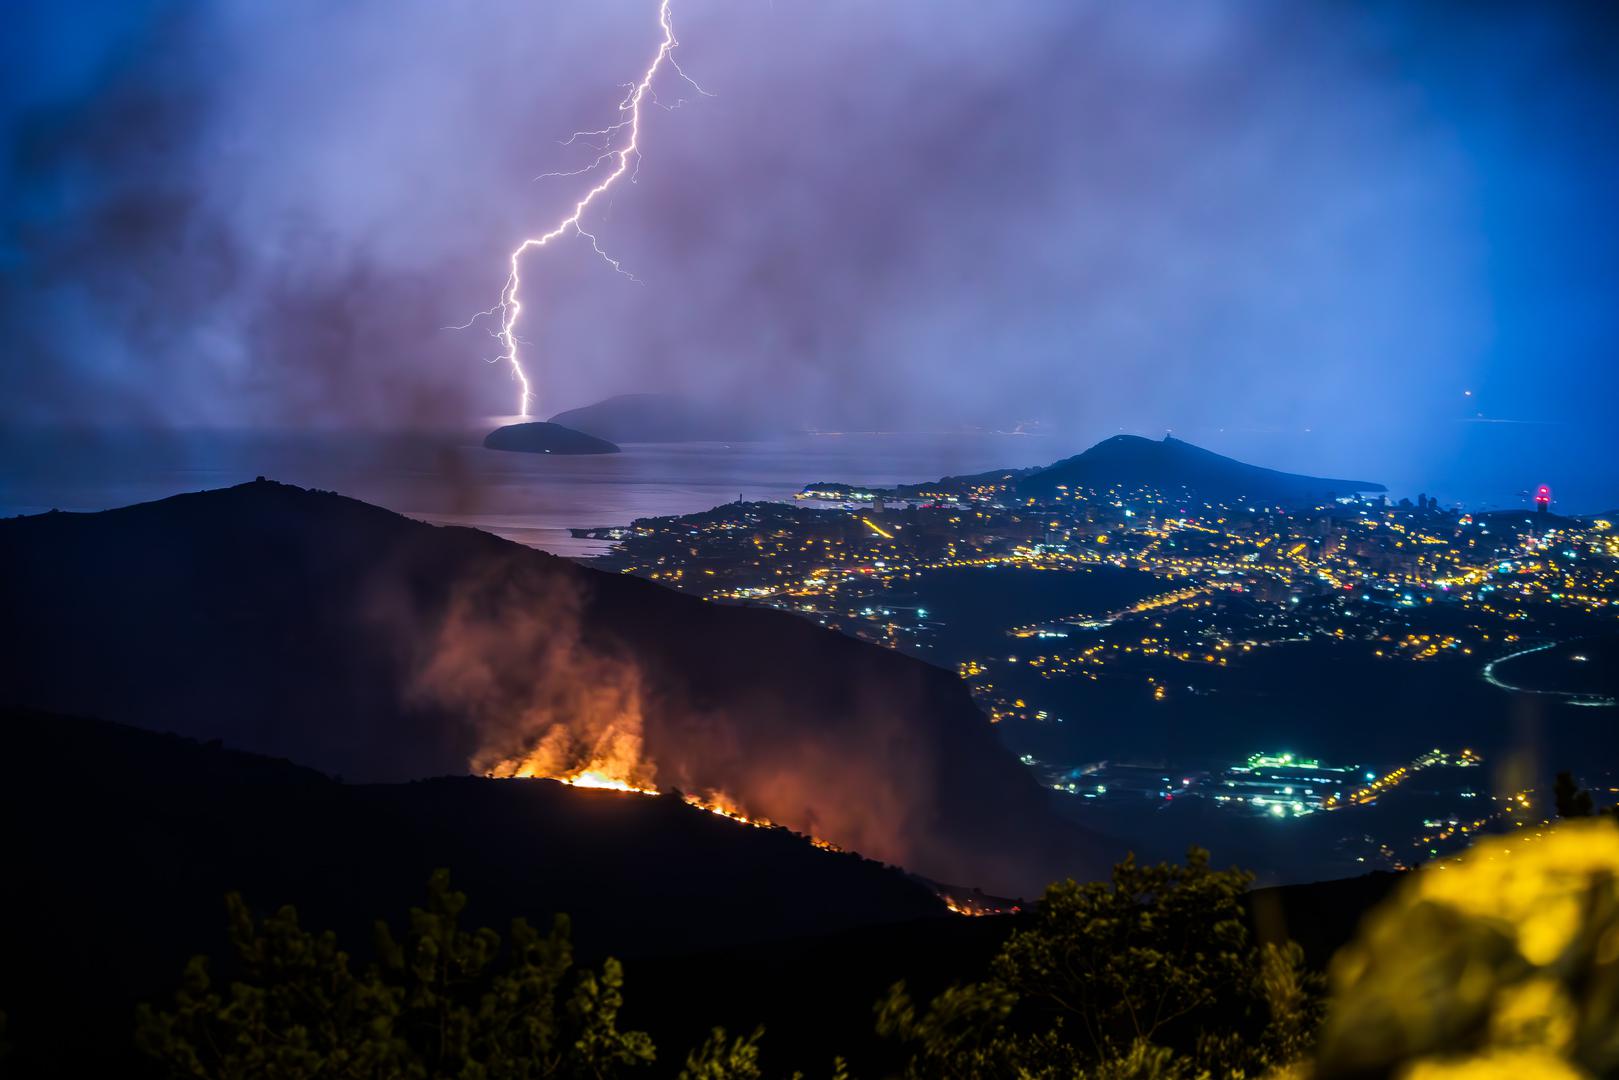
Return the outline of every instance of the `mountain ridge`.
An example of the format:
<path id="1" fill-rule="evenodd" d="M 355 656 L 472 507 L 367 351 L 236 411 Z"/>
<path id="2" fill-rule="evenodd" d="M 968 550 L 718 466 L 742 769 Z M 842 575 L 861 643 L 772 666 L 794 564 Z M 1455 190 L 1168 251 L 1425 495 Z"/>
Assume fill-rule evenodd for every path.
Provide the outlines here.
<path id="1" fill-rule="evenodd" d="M 1016 478 L 1019 494 L 1052 497 L 1062 487 L 1144 486 L 1166 490 L 1183 489 L 1207 496 L 1265 501 L 1309 501 L 1366 491 L 1387 491 L 1384 485 L 1368 481 L 1325 478 L 1285 472 L 1242 462 L 1167 435 L 1161 441 L 1123 433 L 1103 440 L 1081 453 Z"/>
<path id="2" fill-rule="evenodd" d="M 0 522 L 0 629 L 18 646 L 0 653 L 0 701 L 212 738 L 350 777 L 384 781 L 522 765 L 535 752 L 555 750 L 575 767 L 618 754 L 659 786 L 728 796 L 748 812 L 938 879 L 1005 895 L 1027 894 L 1055 877 L 1099 871 L 1108 861 L 1104 840 L 1059 820 L 1043 790 L 1003 747 L 954 674 L 775 611 L 707 603 L 642 580 L 594 570 L 468 528 L 429 526 L 342 496 L 263 481 L 93 514 L 54 513 Z"/>
<path id="3" fill-rule="evenodd" d="M 783 433 L 770 424 L 746 418 L 732 410 L 716 408 L 672 395 L 645 393 L 615 395 L 588 405 L 560 412 L 550 418 L 552 424 L 562 425 L 614 443 L 655 443 L 760 441 Z"/>
<path id="4" fill-rule="evenodd" d="M 650 963 L 669 954 L 753 946 L 783 939 L 916 922 L 962 923 L 922 884 L 903 872 L 847 853 L 827 852 L 781 830 L 753 828 L 703 812 L 675 798 L 582 789 L 551 782 L 455 777 L 376 786 L 343 783 L 291 762 L 103 721 L 0 709 L 7 754 L 0 756 L 0 815 L 17 826 L 7 831 L 7 872 L 0 883 L 0 992 L 19 1051 L 18 1075 L 146 1075 L 127 1035 L 136 1002 L 170 1003 L 191 955 L 210 954 L 222 990 L 234 971 L 224 896 L 234 890 L 260 916 L 293 904 L 305 929 L 335 932 L 360 969 L 369 963 L 374 918 L 399 926 L 411 904 L 421 903 L 429 875 L 442 866 L 469 901 L 464 927 L 489 926 L 504 937 L 514 916 L 545 930 L 557 913 L 571 916 L 573 946 L 586 965 L 610 955 Z M 100 1033 L 91 1046 L 62 1051 L 88 1029 Z M 709 1015 L 682 1029 L 678 1038 L 697 1040 Z M 629 999 L 642 1000 L 641 980 L 631 978 Z M 650 1005 L 679 1002 L 673 993 Z"/>
<path id="5" fill-rule="evenodd" d="M 1359 492 L 1385 492 L 1387 487 L 1377 482 L 1313 477 L 1249 464 L 1169 436 L 1160 441 L 1123 433 L 1104 439 L 1082 452 L 1044 466 L 993 469 L 971 474 L 948 476 L 929 482 L 897 485 L 891 492 L 899 497 L 918 498 L 944 492 L 963 495 L 977 488 L 1009 489 L 1022 496 L 1043 500 L 1069 497 L 1068 489 L 1106 490 L 1119 487 L 1153 488 L 1169 495 L 1181 491 L 1217 498 L 1238 498 L 1289 503 L 1316 502 Z M 850 488 L 837 482 L 806 485 L 803 491 Z"/>

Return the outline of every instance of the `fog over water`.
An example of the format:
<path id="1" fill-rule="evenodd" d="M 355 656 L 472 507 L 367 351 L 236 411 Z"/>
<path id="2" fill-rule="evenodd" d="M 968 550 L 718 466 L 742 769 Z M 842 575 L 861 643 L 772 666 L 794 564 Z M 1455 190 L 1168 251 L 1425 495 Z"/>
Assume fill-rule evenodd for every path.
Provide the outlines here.
<path id="1" fill-rule="evenodd" d="M 566 556 L 586 556 L 604 551 L 605 543 L 572 538 L 570 528 L 624 525 L 639 517 L 697 512 L 732 500 L 786 500 L 808 483 L 840 481 L 878 486 L 935 479 L 947 475 L 1044 465 L 1084 449 L 1094 439 L 1042 434 L 976 433 L 798 435 L 761 443 L 627 444 L 619 455 L 561 456 L 512 453 L 483 449 L 480 430 L 459 434 L 167 432 L 12 432 L 0 432 L 0 516 L 60 510 L 94 511 L 265 477 L 353 496 L 426 521 L 477 527 L 523 544 Z M 1498 483 L 1481 483 L 1461 470 L 1449 478 L 1346 468 L 1347 478 L 1384 482 L 1394 498 L 1425 492 L 1474 508 L 1522 506 L 1527 487 L 1546 476 L 1504 464 L 1543 433 L 1531 428 L 1474 428 L 1477 452 L 1503 460 Z M 1211 430 L 1176 435 L 1268 467 L 1332 474 L 1327 455 L 1312 455 L 1309 439 L 1275 433 Z M 1560 509 L 1594 511 L 1619 505 L 1619 493 L 1599 485 L 1558 491 Z"/>
<path id="2" fill-rule="evenodd" d="M 261 475 L 302 486 L 335 490 L 433 523 L 475 526 L 523 544 L 566 555 L 593 555 L 606 545 L 569 536 L 571 527 L 623 525 L 640 516 L 692 513 L 743 497 L 750 500 L 788 498 L 808 482 L 841 480 L 877 485 L 922 480 L 949 474 L 1044 464 L 1059 451 L 1050 438 L 1012 435 L 805 435 L 770 443 L 630 444 L 619 454 L 563 457 L 484 450 L 476 436 L 326 435 L 303 432 L 256 435 L 205 433 L 135 436 L 0 438 L 0 516 L 50 510 L 100 510 L 193 490 L 233 485 Z"/>

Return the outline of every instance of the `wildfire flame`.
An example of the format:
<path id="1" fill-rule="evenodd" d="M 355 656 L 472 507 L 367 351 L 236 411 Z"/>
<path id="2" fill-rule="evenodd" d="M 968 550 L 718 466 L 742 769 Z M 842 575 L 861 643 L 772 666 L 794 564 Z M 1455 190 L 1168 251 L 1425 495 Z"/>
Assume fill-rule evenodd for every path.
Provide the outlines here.
<path id="1" fill-rule="evenodd" d="M 541 755 L 533 754 L 526 759 L 506 761 L 486 774 L 492 778 L 530 778 L 549 779 L 574 787 L 616 791 L 655 797 L 664 794 L 657 787 L 630 778 L 638 768 L 638 764 L 627 771 L 599 764 L 558 775 L 544 775 L 534 768 Z M 724 792 L 710 789 L 705 795 L 682 793 L 684 804 L 745 826 L 768 829 L 785 828 L 764 817 L 750 815 L 739 803 Z M 937 894 L 949 912 L 964 916 L 987 916 L 1019 912 L 1019 906 L 1002 906 L 973 898 L 953 895 L 943 887 L 934 887 Z M 820 837 L 804 836 L 814 847 L 833 852 L 843 852 L 841 847 Z"/>
<path id="2" fill-rule="evenodd" d="M 956 914 L 967 916 L 985 916 L 999 913 L 995 910 L 975 906 L 968 902 L 962 902 L 947 894 L 940 893 L 941 898 L 947 909 Z"/>
<path id="3" fill-rule="evenodd" d="M 711 791 L 705 796 L 689 794 L 684 795 L 684 801 L 689 805 L 743 824 L 765 828 L 775 827 L 773 822 L 766 818 L 750 816 L 745 810 L 725 793 L 717 791 Z"/>
<path id="4" fill-rule="evenodd" d="M 574 787 L 616 791 L 651 796 L 664 794 L 651 781 L 646 769 L 638 760 L 594 761 L 585 767 L 569 770 L 547 770 L 547 756 L 538 750 L 523 758 L 506 759 L 484 773 L 489 777 L 499 779 L 549 779 Z M 682 799 L 687 805 L 743 825 L 759 828 L 785 828 L 767 818 L 750 814 L 734 799 L 724 792 L 710 789 L 705 795 L 683 794 Z M 806 836 L 812 845 L 823 850 L 841 852 L 842 848 L 832 842 L 816 836 Z"/>
<path id="5" fill-rule="evenodd" d="M 604 789 L 652 795 L 659 794 L 656 789 L 641 787 L 635 785 L 626 780 L 609 776 L 594 770 L 587 770 L 572 776 L 551 778 L 568 785 L 584 788 Z"/>
<path id="6" fill-rule="evenodd" d="M 658 795 L 654 765 L 644 758 L 638 715 L 625 714 L 616 716 L 595 733 L 591 741 L 582 740 L 564 724 L 554 724 L 526 754 L 501 760 L 483 771 L 488 777 L 521 779 L 538 778 L 553 779 L 571 786 Z"/>
<path id="7" fill-rule="evenodd" d="M 935 892 L 948 910 L 956 914 L 967 916 L 988 916 L 1016 914 L 1022 911 L 1021 904 L 981 896 L 953 894 L 948 887 L 935 885 Z"/>

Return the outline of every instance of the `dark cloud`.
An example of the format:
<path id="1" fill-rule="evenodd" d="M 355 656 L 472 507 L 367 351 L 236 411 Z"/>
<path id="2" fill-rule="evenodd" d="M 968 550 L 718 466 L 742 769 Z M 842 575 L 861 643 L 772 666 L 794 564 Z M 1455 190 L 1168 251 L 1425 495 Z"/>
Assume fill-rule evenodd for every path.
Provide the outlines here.
<path id="1" fill-rule="evenodd" d="M 1597 5 L 1206 4 L 854 2 L 677 3 L 683 64 L 716 95 L 650 114 L 640 175 L 591 216 L 592 228 L 642 283 L 615 276 L 575 239 L 529 261 L 526 323 L 546 412 L 633 388 L 745 396 L 824 423 L 1003 424 L 1034 417 L 1078 433 L 1173 428 L 1230 450 L 1263 451 L 1241 428 L 1289 433 L 1316 470 L 1378 471 L 1415 455 L 1437 473 L 1477 458 L 1454 421 L 1475 414 L 1574 420 L 1574 450 L 1601 450 L 1594 428 L 1613 393 L 1619 274 L 1614 23 Z M 653 4 L 290 2 L 108 5 L 93 17 L 32 1 L 19 21 L 0 119 L 8 134 L 0 325 L 10 358 L 0 377 L 0 416 L 9 422 L 140 420 L 177 425 L 448 424 L 509 410 L 515 394 L 479 331 L 445 332 L 498 295 L 508 248 L 568 205 L 576 182 L 532 177 L 580 162 L 556 137 L 600 122 L 657 39 Z"/>

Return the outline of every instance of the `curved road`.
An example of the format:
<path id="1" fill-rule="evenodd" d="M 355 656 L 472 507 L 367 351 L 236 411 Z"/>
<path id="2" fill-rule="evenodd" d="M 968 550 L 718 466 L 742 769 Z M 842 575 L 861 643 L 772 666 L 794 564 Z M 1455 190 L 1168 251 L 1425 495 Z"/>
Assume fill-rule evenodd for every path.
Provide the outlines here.
<path id="1" fill-rule="evenodd" d="M 1518 686 L 1505 682 L 1496 676 L 1495 669 L 1497 665 L 1554 648 L 1564 642 L 1550 641 L 1524 649 L 1488 662 L 1482 670 L 1482 675 L 1490 684 L 1509 692 L 1566 698 L 1573 705 L 1600 707 L 1612 707 L 1619 703 L 1615 699 L 1594 694 L 1555 690 L 1536 689 Z"/>

